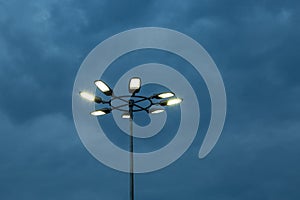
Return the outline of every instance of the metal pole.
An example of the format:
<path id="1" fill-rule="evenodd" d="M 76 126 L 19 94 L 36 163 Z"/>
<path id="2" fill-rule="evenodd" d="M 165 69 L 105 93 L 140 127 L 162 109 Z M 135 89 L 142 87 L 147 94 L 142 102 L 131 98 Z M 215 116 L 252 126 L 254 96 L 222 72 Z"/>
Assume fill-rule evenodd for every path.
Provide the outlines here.
<path id="1" fill-rule="evenodd" d="M 133 154 L 134 151 L 133 146 L 133 102 L 134 104 L 133 100 L 130 100 L 129 103 L 129 108 L 130 120 L 129 118 L 130 124 L 130 200 L 134 200 L 134 171 Z"/>

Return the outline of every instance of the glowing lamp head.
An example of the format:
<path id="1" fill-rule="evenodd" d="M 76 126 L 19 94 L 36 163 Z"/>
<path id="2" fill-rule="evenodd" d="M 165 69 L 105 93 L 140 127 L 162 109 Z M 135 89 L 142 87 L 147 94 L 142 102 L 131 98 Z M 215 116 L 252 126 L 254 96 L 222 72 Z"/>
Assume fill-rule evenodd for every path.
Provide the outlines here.
<path id="1" fill-rule="evenodd" d="M 129 119 L 130 118 L 130 114 L 128 112 L 124 112 L 126 113 L 123 113 L 121 117 L 124 119 Z"/>
<path id="2" fill-rule="evenodd" d="M 83 91 L 79 93 L 81 97 L 89 101 L 94 101 L 92 102 L 101 103 L 102 101 L 102 99 L 101 98 L 94 95 L 88 92 Z"/>
<path id="3" fill-rule="evenodd" d="M 176 105 L 182 102 L 182 99 L 180 98 L 174 98 L 166 100 L 160 102 L 159 104 L 162 106 L 169 106 Z"/>
<path id="4" fill-rule="evenodd" d="M 164 109 L 160 108 L 151 108 L 149 111 L 150 114 L 156 114 L 164 112 Z"/>
<path id="5" fill-rule="evenodd" d="M 105 108 L 97 110 L 96 110 L 90 113 L 91 115 L 96 116 L 101 116 L 107 114 L 111 112 L 111 109 L 109 108 Z"/>
<path id="6" fill-rule="evenodd" d="M 94 83 L 100 91 L 104 93 L 105 95 L 110 96 L 114 93 L 113 92 L 111 88 L 104 82 L 100 80 L 96 80 Z"/>
<path id="7" fill-rule="evenodd" d="M 141 87 L 141 79 L 138 77 L 134 77 L 130 79 L 129 84 L 129 92 L 131 93 L 135 93 L 139 92 L 139 91 Z"/>
<path id="8" fill-rule="evenodd" d="M 160 99 L 169 98 L 175 96 L 174 93 L 170 92 L 163 92 L 165 93 L 160 93 L 153 96 L 153 98 Z"/>

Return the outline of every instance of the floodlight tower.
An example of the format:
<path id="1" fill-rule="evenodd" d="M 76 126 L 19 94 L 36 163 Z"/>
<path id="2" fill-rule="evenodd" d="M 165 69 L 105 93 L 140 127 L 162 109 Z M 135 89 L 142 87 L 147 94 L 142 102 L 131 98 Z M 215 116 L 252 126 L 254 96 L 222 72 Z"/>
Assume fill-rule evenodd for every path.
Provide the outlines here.
<path id="1" fill-rule="evenodd" d="M 134 160 L 133 156 L 134 152 L 133 124 L 134 113 L 137 112 L 144 111 L 150 114 L 156 114 L 164 112 L 163 106 L 170 106 L 178 104 L 182 102 L 182 98 L 177 98 L 173 92 L 165 92 L 153 95 L 148 97 L 146 96 L 137 95 L 141 88 L 141 79 L 138 77 L 132 77 L 129 82 L 128 88 L 130 95 L 116 96 L 113 91 L 104 81 L 98 80 L 94 81 L 94 83 L 99 90 L 104 94 L 111 98 L 106 101 L 99 97 L 87 92 L 83 91 L 79 93 L 81 97 L 89 101 L 96 102 L 94 103 L 107 105 L 108 106 L 91 112 L 90 114 L 94 116 L 99 116 L 107 114 L 114 110 L 123 111 L 121 117 L 125 119 L 129 119 L 130 125 L 130 145 L 129 143 L 130 151 L 130 200 L 134 200 Z M 113 100 L 120 100 L 124 102 L 124 104 L 116 106 L 112 105 Z M 148 105 L 144 106 L 139 103 L 145 102 L 148 101 Z M 127 109 L 123 108 L 127 106 Z"/>

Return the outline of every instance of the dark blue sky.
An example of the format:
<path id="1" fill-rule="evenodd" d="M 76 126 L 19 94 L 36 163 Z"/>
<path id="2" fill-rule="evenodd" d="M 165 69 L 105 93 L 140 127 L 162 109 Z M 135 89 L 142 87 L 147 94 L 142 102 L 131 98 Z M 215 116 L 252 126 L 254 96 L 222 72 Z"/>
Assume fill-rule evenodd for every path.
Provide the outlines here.
<path id="1" fill-rule="evenodd" d="M 111 200 L 128 199 L 128 175 L 105 167 L 90 155 L 79 140 L 72 118 L 71 101 L 73 83 L 81 62 L 96 45 L 105 39 L 119 32 L 138 27 L 155 26 L 170 28 L 186 34 L 198 41 L 210 53 L 217 65 L 224 79 L 228 100 L 228 110 L 226 124 L 221 138 L 209 156 L 202 161 L 197 158 L 203 135 L 199 135 L 184 156 L 167 168 L 153 173 L 138 175 L 136 179 L 136 199 L 151 200 L 155 199 L 224 200 L 248 199 L 275 200 L 300 200 L 300 133 L 300 108 L 299 104 L 300 92 L 300 25 L 300 3 L 296 1 L 214 1 L 95 1 L 34 1 L 0 0 L 0 113 L 0 199 L 7 200 L 57 199 L 88 200 L 104 199 Z"/>

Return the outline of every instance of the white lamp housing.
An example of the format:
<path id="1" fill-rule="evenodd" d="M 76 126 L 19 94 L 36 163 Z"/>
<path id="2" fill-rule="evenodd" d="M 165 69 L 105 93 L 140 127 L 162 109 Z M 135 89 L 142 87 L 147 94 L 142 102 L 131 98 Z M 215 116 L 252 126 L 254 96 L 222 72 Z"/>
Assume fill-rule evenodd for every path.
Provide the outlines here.
<path id="1" fill-rule="evenodd" d="M 159 104 L 162 106 L 170 106 L 178 104 L 182 102 L 182 99 L 180 98 L 170 98 L 172 99 L 165 100 L 160 102 Z"/>
<path id="2" fill-rule="evenodd" d="M 163 92 L 165 93 L 160 93 L 153 96 L 153 98 L 160 99 L 169 98 L 175 96 L 174 93 L 170 92 Z"/>
<path id="3" fill-rule="evenodd" d="M 96 110 L 90 113 L 91 115 L 95 116 L 99 116 L 107 114 L 111 112 L 111 109 L 109 108 L 105 108 L 97 110 Z"/>
<path id="4" fill-rule="evenodd" d="M 82 91 L 82 92 L 79 93 L 81 97 L 89 101 L 94 101 L 95 97 L 95 95 L 91 94 L 92 93 Z"/>
<path id="5" fill-rule="evenodd" d="M 80 96 L 85 99 L 89 101 L 92 101 L 98 103 L 102 103 L 102 99 L 101 98 L 96 96 L 91 93 L 83 91 L 82 91 L 78 93 L 80 94 Z"/>
<path id="6" fill-rule="evenodd" d="M 121 117 L 124 119 L 129 119 L 130 118 L 130 114 L 127 112 L 125 113 L 123 113 Z"/>
<path id="7" fill-rule="evenodd" d="M 111 96 L 113 92 L 111 88 L 104 82 L 100 80 L 96 80 L 94 83 L 100 91 L 104 93 L 105 95 L 110 96 Z"/>
<path id="8" fill-rule="evenodd" d="M 165 110 L 161 108 L 151 108 L 149 111 L 150 114 L 156 114 L 164 112 Z"/>
<path id="9" fill-rule="evenodd" d="M 141 87 L 141 79 L 138 77 L 134 77 L 130 79 L 129 86 L 129 92 L 131 93 L 135 93 L 139 92 L 139 91 Z"/>

